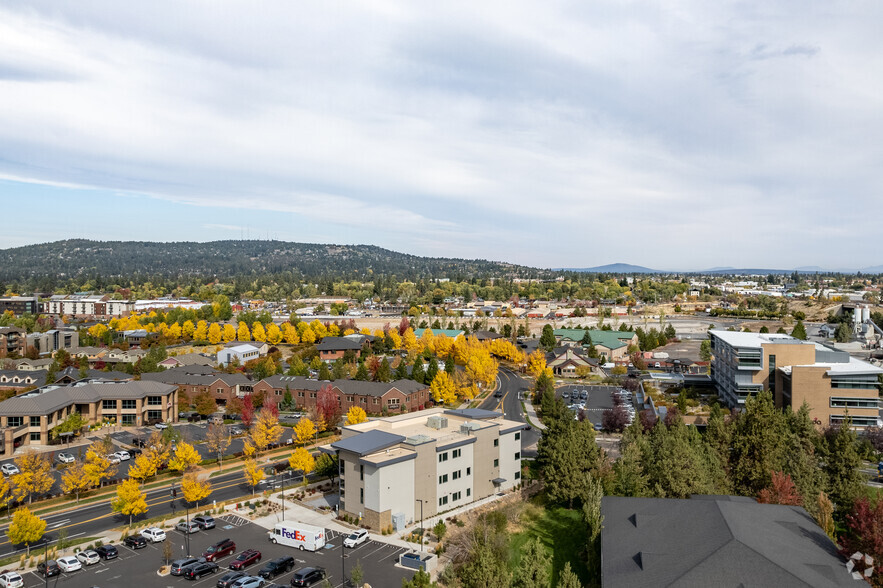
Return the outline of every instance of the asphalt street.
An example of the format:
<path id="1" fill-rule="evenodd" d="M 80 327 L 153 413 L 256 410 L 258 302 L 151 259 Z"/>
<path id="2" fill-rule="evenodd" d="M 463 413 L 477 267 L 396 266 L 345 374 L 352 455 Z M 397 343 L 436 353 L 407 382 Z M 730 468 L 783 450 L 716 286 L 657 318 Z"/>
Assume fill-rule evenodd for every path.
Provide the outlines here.
<path id="1" fill-rule="evenodd" d="M 498 373 L 499 385 L 498 395 L 492 394 L 479 405 L 480 409 L 502 412 L 506 419 L 522 422 L 526 422 L 521 405 L 522 400 L 529 402 L 530 385 L 515 372 L 502 366 Z M 540 436 L 540 431 L 532 428 L 522 432 L 522 456 L 530 458 L 536 457 L 536 444 Z"/>

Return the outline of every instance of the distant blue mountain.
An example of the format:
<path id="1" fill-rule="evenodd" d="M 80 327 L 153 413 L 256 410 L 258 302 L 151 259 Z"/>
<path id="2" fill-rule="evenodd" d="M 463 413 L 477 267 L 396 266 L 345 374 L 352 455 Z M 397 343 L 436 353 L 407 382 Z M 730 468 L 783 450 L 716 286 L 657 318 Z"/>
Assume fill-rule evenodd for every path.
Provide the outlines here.
<path id="1" fill-rule="evenodd" d="M 629 273 L 644 274 L 667 273 L 663 271 L 635 265 L 623 263 L 614 263 L 601 266 L 586 268 L 557 268 L 563 271 L 569 271 L 589 273 Z"/>

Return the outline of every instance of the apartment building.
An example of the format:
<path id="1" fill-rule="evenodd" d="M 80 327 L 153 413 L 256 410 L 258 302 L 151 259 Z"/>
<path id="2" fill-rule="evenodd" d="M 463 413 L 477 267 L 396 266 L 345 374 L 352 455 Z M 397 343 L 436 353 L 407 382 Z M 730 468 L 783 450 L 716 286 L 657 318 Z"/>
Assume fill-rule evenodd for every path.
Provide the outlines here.
<path id="1" fill-rule="evenodd" d="M 177 421 L 178 409 L 176 387 L 158 382 L 136 381 L 108 383 L 96 381 L 68 386 L 47 386 L 8 399 L 0 402 L 0 455 L 11 456 L 15 448 L 24 445 L 46 445 L 50 443 L 52 429 L 62 423 L 72 412 L 79 412 L 88 425 L 106 421 L 135 426 L 141 426 L 158 421 L 171 422 Z"/>
<path id="2" fill-rule="evenodd" d="M 224 407 L 235 398 L 240 398 L 251 392 L 253 382 L 248 377 L 241 373 L 228 374 L 216 370 L 210 366 L 188 365 L 169 369 L 159 372 L 146 373 L 141 375 L 142 381 L 153 381 L 176 386 L 179 392 L 192 399 L 197 395 L 204 392 L 210 392 L 218 407 Z"/>
<path id="3" fill-rule="evenodd" d="M 422 410 L 432 398 L 430 387 L 411 380 L 397 380 L 389 383 L 341 379 L 329 381 L 313 380 L 298 376 L 273 375 L 254 385 L 254 393 L 263 392 L 270 396 L 274 396 L 277 404 L 282 402 L 286 390 L 290 393 L 297 408 L 303 410 L 316 407 L 319 389 L 329 385 L 337 398 L 343 415 L 352 407 L 357 405 L 369 414 L 394 413 Z"/>
<path id="4" fill-rule="evenodd" d="M 478 409 L 449 410 L 434 407 L 428 410 L 378 419 L 342 428 L 342 439 L 321 449 L 340 458 L 340 508 L 342 512 L 361 517 L 364 524 L 373 529 L 392 527 L 398 530 L 409 524 L 512 488 L 521 482 L 521 433 L 525 424 L 504 419 L 500 413 Z"/>
<path id="5" fill-rule="evenodd" d="M 882 369 L 823 344 L 800 340 L 784 334 L 762 334 L 712 330 L 710 335 L 713 354 L 712 375 L 722 400 L 730 406 L 741 407 L 749 394 L 755 394 L 763 389 L 773 392 L 777 407 L 798 409 L 805 401 L 811 410 L 810 415 L 821 427 L 842 422 L 848 412 L 854 427 L 881 426 L 878 377 L 883 373 Z"/>
<path id="6" fill-rule="evenodd" d="M 0 327 L 0 357 L 6 357 L 13 354 L 24 355 L 26 350 L 25 346 L 27 341 L 26 336 L 27 334 L 25 329 L 14 327 Z"/>
<path id="7" fill-rule="evenodd" d="M 26 338 L 28 347 L 32 347 L 41 355 L 52 354 L 56 351 L 63 349 L 73 353 L 79 346 L 79 335 L 77 331 L 72 329 L 52 329 L 47 331 L 28 334 Z"/>
<path id="8" fill-rule="evenodd" d="M 41 305 L 38 296 L 11 296 L 9 297 L 0 297 L 0 315 L 10 311 L 17 316 L 27 313 L 36 315 L 40 313 L 41 309 Z"/>
<path id="9" fill-rule="evenodd" d="M 109 295 L 95 294 L 76 294 L 72 295 L 52 295 L 44 304 L 44 312 L 53 315 L 66 315 L 78 318 L 105 318 L 120 317 L 130 313 L 134 310 L 134 302 L 123 300 L 114 300 Z"/>

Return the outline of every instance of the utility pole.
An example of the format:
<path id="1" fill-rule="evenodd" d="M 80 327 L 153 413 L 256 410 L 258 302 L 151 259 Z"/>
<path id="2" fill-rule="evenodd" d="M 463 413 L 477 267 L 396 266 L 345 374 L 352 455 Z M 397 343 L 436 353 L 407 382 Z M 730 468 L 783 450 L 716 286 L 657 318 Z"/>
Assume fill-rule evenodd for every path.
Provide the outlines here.
<path id="1" fill-rule="evenodd" d="M 423 526 L 423 507 L 424 499 L 414 499 L 420 503 L 420 507 L 421 513 L 420 522 L 421 536 L 420 540 L 421 552 L 423 552 L 423 535 L 424 531 Z"/>

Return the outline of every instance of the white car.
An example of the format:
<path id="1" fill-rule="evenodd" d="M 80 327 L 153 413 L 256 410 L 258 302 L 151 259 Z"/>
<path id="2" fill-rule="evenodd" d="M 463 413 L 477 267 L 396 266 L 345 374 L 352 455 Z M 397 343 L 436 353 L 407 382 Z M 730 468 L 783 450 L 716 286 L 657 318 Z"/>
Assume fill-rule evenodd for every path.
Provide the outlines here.
<path id="1" fill-rule="evenodd" d="M 116 452 L 112 455 L 114 455 L 121 461 L 126 461 L 131 459 L 131 455 L 127 451 L 123 450 L 121 450 Z"/>
<path id="2" fill-rule="evenodd" d="M 161 422 L 159 422 L 155 424 L 155 428 L 161 430 L 168 428 L 168 424 Z"/>
<path id="3" fill-rule="evenodd" d="M 56 559 L 57 563 L 62 572 L 71 572 L 83 569 L 80 561 L 75 557 L 71 556 L 67 556 Z"/>
<path id="4" fill-rule="evenodd" d="M 56 460 L 60 463 L 66 464 L 70 463 L 74 463 L 76 460 L 73 454 L 65 452 L 61 452 L 56 455 Z"/>
<path id="5" fill-rule="evenodd" d="M 342 542 L 345 547 L 353 548 L 368 540 L 369 536 L 367 530 L 361 529 L 353 532 Z"/>
<path id="6" fill-rule="evenodd" d="M 19 469 L 13 463 L 7 463 L 0 466 L 0 471 L 6 476 L 10 476 L 15 475 L 20 473 Z"/>
<path id="7" fill-rule="evenodd" d="M 119 457 L 114 453 L 105 456 L 108 461 L 112 464 L 119 464 L 121 461 Z"/>
<path id="8" fill-rule="evenodd" d="M 0 575 L 0 585 L 4 588 L 21 588 L 25 585 L 22 578 L 18 573 L 14 572 L 8 572 Z"/>
<path id="9" fill-rule="evenodd" d="M 96 551 L 92 550 L 87 550 L 85 551 L 81 551 L 77 553 L 76 558 L 84 565 L 91 565 L 99 563 L 100 559 L 99 555 Z"/>
<path id="10" fill-rule="evenodd" d="M 150 541 L 154 543 L 161 542 L 166 540 L 166 533 L 161 529 L 156 527 L 152 527 L 141 531 L 141 536 Z"/>

